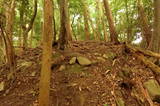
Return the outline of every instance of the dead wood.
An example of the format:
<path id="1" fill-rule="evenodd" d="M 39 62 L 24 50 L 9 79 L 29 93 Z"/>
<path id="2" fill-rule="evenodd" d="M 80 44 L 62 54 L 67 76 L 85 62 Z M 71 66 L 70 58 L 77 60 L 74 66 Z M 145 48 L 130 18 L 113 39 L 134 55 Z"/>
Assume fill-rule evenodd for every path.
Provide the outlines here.
<path id="1" fill-rule="evenodd" d="M 160 60 L 160 54 L 158 53 L 153 52 L 149 50 L 145 50 L 141 48 L 130 46 L 132 45 L 127 45 L 126 43 L 126 48 L 130 49 L 131 51 L 137 53 L 141 53 L 147 56 L 156 57 L 154 58 L 159 58 Z"/>
<path id="2" fill-rule="evenodd" d="M 138 84 L 142 93 L 150 105 L 150 106 L 154 106 L 154 104 L 146 89 L 144 88 L 142 83 L 140 79 L 138 77 L 137 81 L 137 85 Z"/>
<path id="3" fill-rule="evenodd" d="M 155 53 L 147 50 L 142 50 L 138 48 L 133 47 L 129 45 L 126 45 L 125 48 L 126 50 L 124 51 L 126 51 L 133 54 L 133 56 L 134 56 L 142 62 L 149 68 L 151 69 L 153 73 L 158 75 L 159 73 L 160 75 L 160 67 L 156 65 L 144 56 L 145 55 L 147 55 L 152 56 L 160 58 L 159 55 L 160 57 L 160 54 Z"/>

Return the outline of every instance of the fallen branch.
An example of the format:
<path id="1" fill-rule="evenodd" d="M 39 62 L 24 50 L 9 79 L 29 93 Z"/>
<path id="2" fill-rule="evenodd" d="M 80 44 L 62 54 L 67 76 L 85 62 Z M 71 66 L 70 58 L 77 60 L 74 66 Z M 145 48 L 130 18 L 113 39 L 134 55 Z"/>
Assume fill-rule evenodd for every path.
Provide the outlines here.
<path id="1" fill-rule="evenodd" d="M 133 55 L 143 62 L 146 66 L 150 68 L 155 74 L 160 74 L 160 67 L 156 65 L 146 58 L 144 55 L 140 54 L 133 54 Z"/>
<path id="2" fill-rule="evenodd" d="M 153 73 L 158 74 L 160 74 L 160 67 L 156 65 L 144 56 L 143 54 L 148 54 L 149 56 L 149 52 L 144 53 L 143 52 L 145 52 L 145 51 L 134 48 L 134 47 L 127 45 L 125 47 L 126 50 L 124 51 L 126 51 L 133 54 L 133 56 L 134 56 L 142 62 L 149 68 L 151 69 Z M 154 53 L 150 51 L 151 54 L 150 53 L 150 57 L 152 54 L 152 56 L 157 57 L 159 58 L 159 54 L 155 53 Z M 140 51 L 144 51 L 142 52 Z"/>
<path id="3" fill-rule="evenodd" d="M 150 106 L 154 106 L 154 104 L 146 89 L 144 88 L 142 83 L 140 79 L 137 79 L 137 83 L 140 88 L 141 91 L 144 96 L 150 105 Z"/>
<path id="4" fill-rule="evenodd" d="M 160 59 L 160 54 L 158 53 L 153 52 L 149 50 L 143 50 L 142 48 L 134 47 L 130 46 L 132 45 L 127 45 L 126 43 L 126 48 L 130 49 L 131 51 L 137 53 L 141 53 L 148 56 L 155 57 Z"/>

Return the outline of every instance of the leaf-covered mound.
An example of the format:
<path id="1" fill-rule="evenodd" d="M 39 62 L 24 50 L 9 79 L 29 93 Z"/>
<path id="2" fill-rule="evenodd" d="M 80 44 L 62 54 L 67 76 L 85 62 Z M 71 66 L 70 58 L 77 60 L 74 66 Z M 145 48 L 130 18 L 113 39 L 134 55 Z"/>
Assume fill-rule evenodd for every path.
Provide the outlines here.
<path id="1" fill-rule="evenodd" d="M 53 49 L 53 54 L 51 82 L 50 96 L 51 106 L 116 106 L 148 106 L 152 104 L 156 105 L 160 105 L 160 94 L 159 75 L 153 73 L 153 70 L 137 58 L 133 53 L 127 52 L 124 44 L 117 45 L 113 45 L 112 43 L 99 42 L 89 41 L 80 41 L 78 42 L 71 42 L 69 48 L 64 51 Z M 17 56 L 16 78 L 12 78 L 9 71 L 7 65 L 0 65 L 0 106 L 38 106 L 38 97 L 39 81 L 41 65 L 41 55 L 42 51 L 41 48 L 36 48 L 34 49 L 28 49 L 22 54 Z"/>

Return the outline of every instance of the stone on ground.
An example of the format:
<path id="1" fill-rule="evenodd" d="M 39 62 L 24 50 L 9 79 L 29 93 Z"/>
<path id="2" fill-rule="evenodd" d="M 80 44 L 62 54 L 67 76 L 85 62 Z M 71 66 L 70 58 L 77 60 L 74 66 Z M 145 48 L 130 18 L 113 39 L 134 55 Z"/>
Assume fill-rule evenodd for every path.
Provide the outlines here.
<path id="1" fill-rule="evenodd" d="M 80 56 L 76 58 L 78 59 L 77 60 L 80 65 L 85 66 L 91 65 L 92 63 L 89 59 L 85 57 Z"/>
<path id="2" fill-rule="evenodd" d="M 160 97 L 160 86 L 156 80 L 152 79 L 147 81 L 144 83 L 144 85 L 145 87 L 149 93 L 149 94 L 152 98 L 153 99 L 158 98 L 156 97 Z"/>
<path id="3" fill-rule="evenodd" d="M 69 60 L 69 64 L 71 64 L 71 65 L 76 63 L 76 59 L 78 59 L 76 57 L 72 57 L 70 61 Z"/>
<path id="4" fill-rule="evenodd" d="M 4 89 L 4 83 L 5 85 L 4 81 L 0 83 L 0 91 L 3 91 Z"/>
<path id="5" fill-rule="evenodd" d="M 104 58 L 113 60 L 117 55 L 118 54 L 111 52 L 107 52 L 109 53 L 103 54 L 103 56 Z"/>

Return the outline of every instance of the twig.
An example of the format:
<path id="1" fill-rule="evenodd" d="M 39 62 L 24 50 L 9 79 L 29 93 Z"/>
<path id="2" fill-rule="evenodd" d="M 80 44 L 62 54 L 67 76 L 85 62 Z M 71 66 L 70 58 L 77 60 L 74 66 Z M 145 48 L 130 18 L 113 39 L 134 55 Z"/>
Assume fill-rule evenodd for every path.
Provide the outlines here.
<path id="1" fill-rule="evenodd" d="M 146 89 L 144 88 L 140 79 L 138 78 L 137 77 L 137 82 L 140 88 L 142 93 L 147 100 L 150 105 L 150 106 L 154 106 L 153 102 L 152 102 L 151 98 L 148 93 Z"/>

